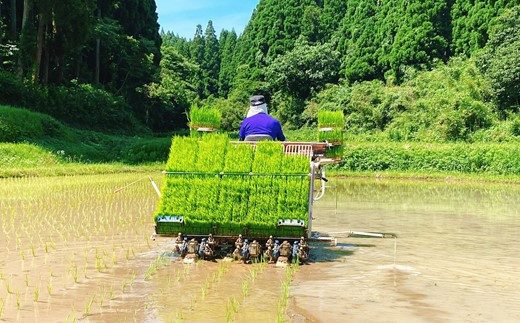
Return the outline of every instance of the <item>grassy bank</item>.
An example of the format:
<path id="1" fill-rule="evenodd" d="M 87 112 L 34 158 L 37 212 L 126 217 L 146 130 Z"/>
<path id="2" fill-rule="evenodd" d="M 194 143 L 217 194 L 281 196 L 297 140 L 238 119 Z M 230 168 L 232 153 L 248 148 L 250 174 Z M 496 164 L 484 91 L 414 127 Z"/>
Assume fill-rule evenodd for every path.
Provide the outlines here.
<path id="1" fill-rule="evenodd" d="M 453 144 L 407 144 L 385 143 L 359 143 L 347 145 L 344 162 L 328 168 L 327 176 L 367 177 L 378 178 L 404 178 L 416 180 L 456 181 L 515 183 L 520 183 L 520 175 L 516 158 L 519 149 L 518 145 L 490 144 L 483 145 Z M 0 177 L 45 176 L 53 176 L 87 174 L 104 174 L 134 172 L 158 172 L 164 170 L 164 163 L 160 162 L 147 164 L 133 165 L 122 163 L 85 163 L 71 162 L 59 155 L 54 154 L 39 146 L 28 144 L 0 144 Z"/>
<path id="2" fill-rule="evenodd" d="M 160 137 L 138 137 L 118 136 L 70 128 L 46 115 L 12 107 L 0 106 L 0 177 L 17 176 L 56 175 L 111 173 L 133 171 L 161 170 L 168 157 L 171 141 L 171 134 Z M 431 143 L 415 142 L 411 143 L 391 142 L 377 136 L 366 136 L 346 135 L 344 161 L 340 164 L 330 168 L 329 174 L 356 176 L 376 176 L 425 179 L 451 179 L 520 182 L 520 143 Z M 289 141 L 317 141 L 317 133 L 315 129 L 308 128 L 294 131 L 285 131 Z M 236 140 L 236 133 L 230 133 L 231 140 Z M 152 164 L 147 166 L 131 166 L 143 164 Z"/>
<path id="3" fill-rule="evenodd" d="M 129 173 L 151 173 L 156 172 L 159 174 L 164 168 L 164 164 L 160 163 L 144 165 L 130 165 L 118 163 L 102 164 L 63 163 L 61 164 L 30 167 L 25 166 L 0 168 L 0 178 L 17 177 L 32 177 L 55 176 L 87 175 L 106 174 Z"/>
<path id="4" fill-rule="evenodd" d="M 164 169 L 164 163 L 153 163 L 137 165 L 132 165 L 120 163 L 85 163 L 71 162 L 59 154 L 55 154 L 37 145 L 24 143 L 0 143 L 0 178 L 13 177 L 46 176 L 80 175 L 95 174 L 106 174 L 136 172 L 158 172 Z"/>
<path id="5" fill-rule="evenodd" d="M 93 163 L 121 162 L 131 164 L 137 164 L 151 162 L 166 162 L 171 142 L 170 136 L 155 137 L 151 136 L 133 136 L 111 135 L 98 132 L 75 129 L 67 126 L 47 115 L 13 107 L 0 105 L 0 142 L 21 143 L 27 143 L 34 144 L 60 157 L 69 161 Z"/>
<path id="6" fill-rule="evenodd" d="M 67 126 L 47 115 L 9 106 L 0 106 L 0 177 L 53 176 L 120 173 L 133 172 L 154 172 L 163 170 L 171 142 L 171 136 L 158 137 L 118 136 L 91 131 L 79 130 Z"/>

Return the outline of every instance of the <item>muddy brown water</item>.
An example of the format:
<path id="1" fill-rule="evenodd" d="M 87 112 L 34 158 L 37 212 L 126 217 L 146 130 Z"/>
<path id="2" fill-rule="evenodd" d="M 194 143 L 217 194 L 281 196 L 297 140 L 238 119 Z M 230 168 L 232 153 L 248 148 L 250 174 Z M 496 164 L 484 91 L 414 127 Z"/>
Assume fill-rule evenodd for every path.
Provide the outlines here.
<path id="1" fill-rule="evenodd" d="M 520 185 L 473 184 L 353 179 L 333 180 L 330 184 L 337 187 L 315 204 L 313 230 L 338 237 L 338 246 L 313 245 L 311 262 L 296 269 L 290 286 L 287 309 L 279 309 L 282 297 L 281 283 L 286 280 L 286 269 L 263 264 L 247 265 L 220 261 L 184 265 L 171 256 L 172 243 L 170 239 L 148 239 L 153 231 L 152 216 L 157 200 L 151 185 L 144 180 L 117 194 L 112 193 L 115 189 L 142 178 L 141 174 L 0 180 L 0 307 L 0 322 L 60 322 L 77 320 L 88 322 L 275 322 L 279 320 L 299 322 L 520 322 Z M 347 238 L 347 231 L 366 231 L 396 233 L 399 238 Z"/>

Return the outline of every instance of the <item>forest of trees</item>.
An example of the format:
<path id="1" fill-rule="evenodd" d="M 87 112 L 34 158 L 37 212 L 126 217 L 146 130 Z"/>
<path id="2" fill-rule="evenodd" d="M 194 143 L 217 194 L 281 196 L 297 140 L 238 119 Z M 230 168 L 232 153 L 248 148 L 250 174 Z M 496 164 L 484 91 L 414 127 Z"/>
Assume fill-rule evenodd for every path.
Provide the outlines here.
<path id="1" fill-rule="evenodd" d="M 141 122 L 152 126 L 150 119 L 149 98 L 139 89 L 157 78 L 161 56 L 160 48 L 162 40 L 159 34 L 155 0 L 1 0 L 0 5 L 0 61 L 1 103 L 22 106 L 52 115 L 75 126 L 111 130 L 134 131 L 135 125 Z"/>
<path id="2" fill-rule="evenodd" d="M 169 131 L 186 125 L 186 113 L 193 103 L 215 106 L 223 110 L 223 128 L 236 131 L 246 110 L 248 96 L 255 94 L 266 94 L 273 113 L 288 128 L 296 129 L 315 122 L 317 110 L 323 108 L 344 110 L 349 131 L 360 133 L 385 133 L 391 140 L 497 140 L 503 130 L 512 136 L 520 135 L 520 119 L 518 115 L 520 107 L 520 0 L 261 0 L 242 34 L 227 30 L 217 32 L 210 20 L 206 26 L 195 26 L 193 39 L 180 38 L 172 32 L 159 31 L 154 0 L 101 1 L 87 0 L 2 0 L 1 4 L 0 57 L 2 87 L 21 81 L 31 94 L 1 89 L 2 103 L 21 105 L 51 114 L 73 125 L 77 120 L 69 116 L 56 96 L 89 96 L 101 102 L 76 109 L 102 115 L 99 125 L 110 120 L 110 115 L 116 115 L 127 124 L 143 124 L 154 131 Z M 36 109 L 31 99 L 45 96 L 49 104 Z M 109 101 L 112 106 L 101 111 L 100 103 Z"/>

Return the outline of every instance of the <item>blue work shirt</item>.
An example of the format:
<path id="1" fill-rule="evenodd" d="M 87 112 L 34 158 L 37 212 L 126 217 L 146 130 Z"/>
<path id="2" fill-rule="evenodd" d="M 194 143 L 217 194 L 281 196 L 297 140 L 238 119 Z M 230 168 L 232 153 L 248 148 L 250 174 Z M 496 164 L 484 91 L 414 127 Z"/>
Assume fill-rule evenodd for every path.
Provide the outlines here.
<path id="1" fill-rule="evenodd" d="M 242 141 L 249 135 L 261 135 L 259 134 L 270 135 L 274 140 L 285 141 L 286 139 L 284 135 L 280 124 L 278 120 L 264 113 L 260 113 L 253 116 L 247 118 L 243 120 L 239 133 L 240 140 Z"/>

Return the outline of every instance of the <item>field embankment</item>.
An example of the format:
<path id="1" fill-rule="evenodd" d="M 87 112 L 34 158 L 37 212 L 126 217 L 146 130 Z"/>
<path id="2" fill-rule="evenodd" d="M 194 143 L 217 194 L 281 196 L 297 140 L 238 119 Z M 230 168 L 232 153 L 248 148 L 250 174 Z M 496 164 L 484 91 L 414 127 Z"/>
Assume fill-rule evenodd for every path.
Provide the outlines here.
<path id="1" fill-rule="evenodd" d="M 0 167 L 0 178 L 21 177 L 63 176 L 80 175 L 112 174 L 127 173 L 144 173 L 159 172 L 163 170 L 165 164 L 158 163 L 139 165 L 131 165 L 119 163 L 89 164 L 81 163 L 60 163 L 52 165 L 27 166 L 7 167 Z"/>
<path id="2" fill-rule="evenodd" d="M 118 136 L 76 129 L 67 126 L 47 115 L 7 106 L 0 106 L 0 177 L 23 176 L 51 176 L 77 174 L 91 174 L 162 170 L 167 159 L 171 141 L 171 136 L 157 137 L 140 137 Z M 340 175 L 400 177 L 443 179 L 447 177 L 465 180 L 476 180 L 520 182 L 520 144 L 515 142 L 505 143 L 430 143 L 418 142 L 408 143 L 388 141 L 378 137 L 346 135 L 344 162 L 337 166 L 331 168 L 332 174 Z M 316 141 L 317 133 L 309 128 L 293 131 L 286 131 L 287 139 L 293 141 Z"/>
<path id="3" fill-rule="evenodd" d="M 138 165 L 132 165 L 120 163 L 89 163 L 71 162 L 66 160 L 61 156 L 53 153 L 37 145 L 25 143 L 0 143 L 0 178 L 11 177 L 48 176 L 77 175 L 126 173 L 131 172 L 148 172 L 159 171 L 164 168 L 162 163 L 153 163 Z"/>
<path id="4" fill-rule="evenodd" d="M 60 161 L 90 163 L 120 162 L 133 165 L 144 163 L 166 161 L 171 141 L 170 137 L 134 136 L 112 135 L 91 131 L 81 130 L 67 126 L 48 115 L 14 107 L 0 105 L 0 143 L 23 143 L 35 145 L 51 154 Z M 5 157 L 8 151 L 12 153 L 16 152 L 16 158 L 34 160 L 33 156 L 27 153 L 27 146 L 18 146 L 14 145 L 4 149 L 4 163 L 8 157 Z M 24 166 L 24 164 L 12 160 L 7 164 L 2 165 Z"/>
<path id="5" fill-rule="evenodd" d="M 501 182 L 520 183 L 520 145 L 513 143 L 413 143 L 379 142 L 365 142 L 351 143 L 347 142 L 345 146 L 344 162 L 331 168 L 331 174 L 361 177 L 372 177 L 403 178 L 441 180 Z"/>

